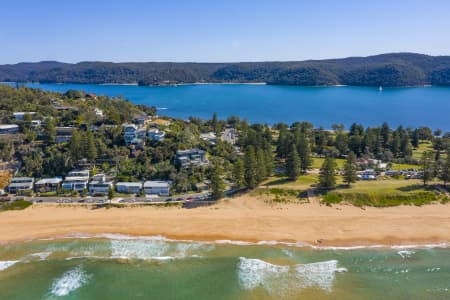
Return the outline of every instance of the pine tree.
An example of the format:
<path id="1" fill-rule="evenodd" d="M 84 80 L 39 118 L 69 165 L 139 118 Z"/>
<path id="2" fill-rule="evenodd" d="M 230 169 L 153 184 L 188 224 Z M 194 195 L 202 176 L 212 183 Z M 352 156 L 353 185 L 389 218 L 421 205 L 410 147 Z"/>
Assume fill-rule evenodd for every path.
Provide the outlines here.
<path id="1" fill-rule="evenodd" d="M 426 186 L 428 181 L 429 181 L 433 178 L 434 164 L 434 160 L 433 153 L 428 151 L 427 152 L 423 152 L 420 162 L 422 173 L 422 175 L 423 185 Z"/>
<path id="2" fill-rule="evenodd" d="M 305 174 L 312 164 L 311 149 L 310 145 L 309 140 L 306 133 L 301 133 L 300 136 L 298 143 L 298 152 L 300 159 L 300 168 L 302 173 Z"/>
<path id="3" fill-rule="evenodd" d="M 77 161 L 81 158 L 82 152 L 82 143 L 80 134 L 78 130 L 74 130 L 72 134 L 72 136 L 69 143 L 69 150 L 71 159 L 73 163 Z"/>
<path id="4" fill-rule="evenodd" d="M 233 167 L 232 177 L 236 187 L 239 189 L 245 187 L 245 173 L 244 164 L 242 160 L 243 159 L 238 159 L 234 162 Z"/>
<path id="5" fill-rule="evenodd" d="M 85 156 L 88 160 L 93 161 L 97 158 L 97 150 L 95 142 L 94 135 L 90 132 L 86 132 L 86 143 L 85 148 L 86 146 Z"/>
<path id="6" fill-rule="evenodd" d="M 444 186 L 446 186 L 449 181 L 450 183 L 450 148 L 447 152 L 447 156 L 442 165 L 440 169 L 438 174 L 438 178 L 443 181 Z"/>
<path id="7" fill-rule="evenodd" d="M 272 175 L 273 169 L 273 157 L 272 150 L 269 144 L 269 149 L 266 149 L 265 152 L 265 161 L 266 173 L 266 177 L 268 177 Z"/>
<path id="8" fill-rule="evenodd" d="M 333 158 L 331 157 L 327 157 L 321 167 L 319 177 L 319 186 L 324 189 L 331 189 L 335 187 L 336 183 L 335 174 L 336 164 Z"/>
<path id="9" fill-rule="evenodd" d="M 265 161 L 266 159 L 264 151 L 262 148 L 258 148 L 256 158 L 257 156 L 257 181 L 258 183 L 262 181 L 267 177 L 266 174 L 266 168 Z"/>
<path id="10" fill-rule="evenodd" d="M 348 155 L 346 162 L 344 166 L 344 172 L 343 176 L 344 178 L 344 182 L 349 186 L 357 180 L 357 172 L 356 157 L 354 153 L 351 151 Z"/>
<path id="11" fill-rule="evenodd" d="M 247 147 L 245 154 L 244 160 L 245 178 L 246 187 L 248 188 L 252 188 L 256 187 L 257 183 L 257 178 L 256 174 L 257 166 L 257 162 L 254 147 L 251 145 Z"/>
<path id="12" fill-rule="evenodd" d="M 223 171 L 221 167 L 218 162 L 215 162 L 212 166 L 211 171 L 211 175 L 210 179 L 211 181 L 212 199 L 215 200 L 221 199 L 224 195 L 225 187 L 226 187 L 224 181 L 222 177 L 223 173 Z"/>
<path id="13" fill-rule="evenodd" d="M 45 141 L 49 143 L 54 143 L 55 141 L 56 131 L 53 119 L 48 118 L 47 120 L 46 118 L 44 125 L 44 129 Z"/>
<path id="14" fill-rule="evenodd" d="M 292 143 L 291 148 L 291 149 L 287 158 L 286 163 L 286 174 L 289 178 L 291 180 L 296 180 L 300 174 L 301 172 L 301 162 L 295 145 L 293 144 Z"/>

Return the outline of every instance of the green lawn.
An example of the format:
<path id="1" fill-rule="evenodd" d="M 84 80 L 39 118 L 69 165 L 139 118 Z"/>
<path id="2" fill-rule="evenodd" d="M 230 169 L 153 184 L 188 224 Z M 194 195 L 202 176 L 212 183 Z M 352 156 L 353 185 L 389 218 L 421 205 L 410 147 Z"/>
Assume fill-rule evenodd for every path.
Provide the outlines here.
<path id="1" fill-rule="evenodd" d="M 322 158 L 314 157 L 313 159 L 313 163 L 311 168 L 314 169 L 320 169 L 325 159 L 326 158 Z M 335 159 L 336 164 L 338 169 L 342 169 L 343 168 L 345 163 L 345 159 Z"/>
<path id="2" fill-rule="evenodd" d="M 412 157 L 416 159 L 420 159 L 422 155 L 423 152 L 430 151 L 434 151 L 432 144 L 430 141 L 420 141 L 419 146 L 419 147 L 414 149 Z"/>
<path id="3" fill-rule="evenodd" d="M 447 202 L 448 198 L 430 188 L 424 188 L 420 180 L 403 180 L 387 179 L 389 180 L 365 181 L 359 181 L 355 183 L 349 188 L 342 187 L 327 193 L 323 198 L 323 202 L 330 205 L 342 202 L 350 203 L 356 206 L 368 206 L 383 207 L 401 205 L 420 205 L 429 204 L 435 202 Z"/>
<path id="4" fill-rule="evenodd" d="M 391 169 L 393 170 L 397 170 L 414 169 L 419 169 L 420 167 L 419 165 L 407 164 L 401 164 L 393 163 Z"/>
<path id="5" fill-rule="evenodd" d="M 277 188 L 288 189 L 301 190 L 305 190 L 311 187 L 311 185 L 318 183 L 318 174 L 307 174 L 305 175 L 301 175 L 296 181 L 292 181 L 285 177 L 277 177 L 273 176 L 263 182 L 260 186 L 264 187 Z"/>

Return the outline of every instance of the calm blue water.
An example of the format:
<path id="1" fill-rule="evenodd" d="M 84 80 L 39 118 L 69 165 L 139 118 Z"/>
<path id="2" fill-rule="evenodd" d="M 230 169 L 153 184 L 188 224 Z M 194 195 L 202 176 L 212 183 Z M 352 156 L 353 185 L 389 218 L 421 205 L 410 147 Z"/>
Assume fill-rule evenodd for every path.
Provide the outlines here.
<path id="1" fill-rule="evenodd" d="M 220 117 L 225 118 L 234 114 L 253 122 L 273 124 L 279 122 L 291 123 L 297 121 L 309 121 L 316 125 L 328 128 L 334 123 L 342 123 L 348 126 L 355 121 L 367 126 L 378 125 L 385 121 L 394 126 L 400 125 L 415 127 L 422 125 L 445 130 L 450 130 L 450 88 L 438 87 L 406 88 L 385 88 L 381 93 L 378 88 L 360 87 L 303 87 L 229 84 L 192 85 L 161 87 L 147 87 L 111 85 L 49 84 L 29 84 L 30 87 L 53 91 L 64 92 L 70 89 L 79 89 L 101 95 L 116 96 L 120 95 L 137 104 L 145 104 L 158 107 L 161 114 L 182 118 L 193 116 L 204 118 L 210 118 L 215 111 Z"/>

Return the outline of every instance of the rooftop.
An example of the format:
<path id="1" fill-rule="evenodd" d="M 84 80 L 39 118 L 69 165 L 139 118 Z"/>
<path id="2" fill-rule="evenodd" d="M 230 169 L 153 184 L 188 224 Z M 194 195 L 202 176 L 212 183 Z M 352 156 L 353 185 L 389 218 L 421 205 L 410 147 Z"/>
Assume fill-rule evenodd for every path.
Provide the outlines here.
<path id="1" fill-rule="evenodd" d="M 60 178 L 44 178 L 40 180 L 35 183 L 36 185 L 49 184 L 58 184 L 62 182 L 62 179 Z"/>
<path id="2" fill-rule="evenodd" d="M 147 181 L 143 183 L 144 188 L 149 187 L 155 187 L 168 188 L 170 186 L 170 182 L 166 181 Z"/>

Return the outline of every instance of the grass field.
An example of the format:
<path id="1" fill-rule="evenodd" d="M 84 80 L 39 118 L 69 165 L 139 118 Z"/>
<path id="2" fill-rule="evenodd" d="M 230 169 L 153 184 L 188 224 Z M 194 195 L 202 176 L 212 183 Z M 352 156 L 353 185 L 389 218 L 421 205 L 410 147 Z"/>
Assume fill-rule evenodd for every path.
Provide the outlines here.
<path id="1" fill-rule="evenodd" d="M 412 157 L 416 159 L 420 159 L 422 155 L 423 152 L 430 151 L 434 151 L 432 144 L 430 141 L 420 141 L 419 146 L 419 147 L 414 149 Z"/>
<path id="2" fill-rule="evenodd" d="M 327 204 L 332 204 L 344 202 L 352 204 L 356 206 L 368 206 L 383 207 L 401 205 L 419 205 L 429 204 L 435 202 L 446 202 L 450 200 L 447 197 L 431 188 L 425 188 L 420 180 L 403 180 L 387 179 L 389 180 L 365 181 L 359 181 L 353 184 L 351 188 L 339 188 L 324 195 L 323 202 Z"/>
<path id="3" fill-rule="evenodd" d="M 274 177 L 276 176 L 271 177 L 262 183 L 260 186 L 265 187 L 275 188 L 288 189 L 301 190 L 305 190 L 309 188 L 318 182 L 318 174 L 308 174 L 300 176 L 296 181 L 292 181 L 285 177 Z"/>
<path id="4" fill-rule="evenodd" d="M 313 163 L 311 168 L 314 169 L 320 169 L 325 159 L 326 158 L 322 158 L 314 157 L 313 159 Z M 338 169 L 342 169 L 343 168 L 345 163 L 345 159 L 335 159 L 336 164 Z"/>

